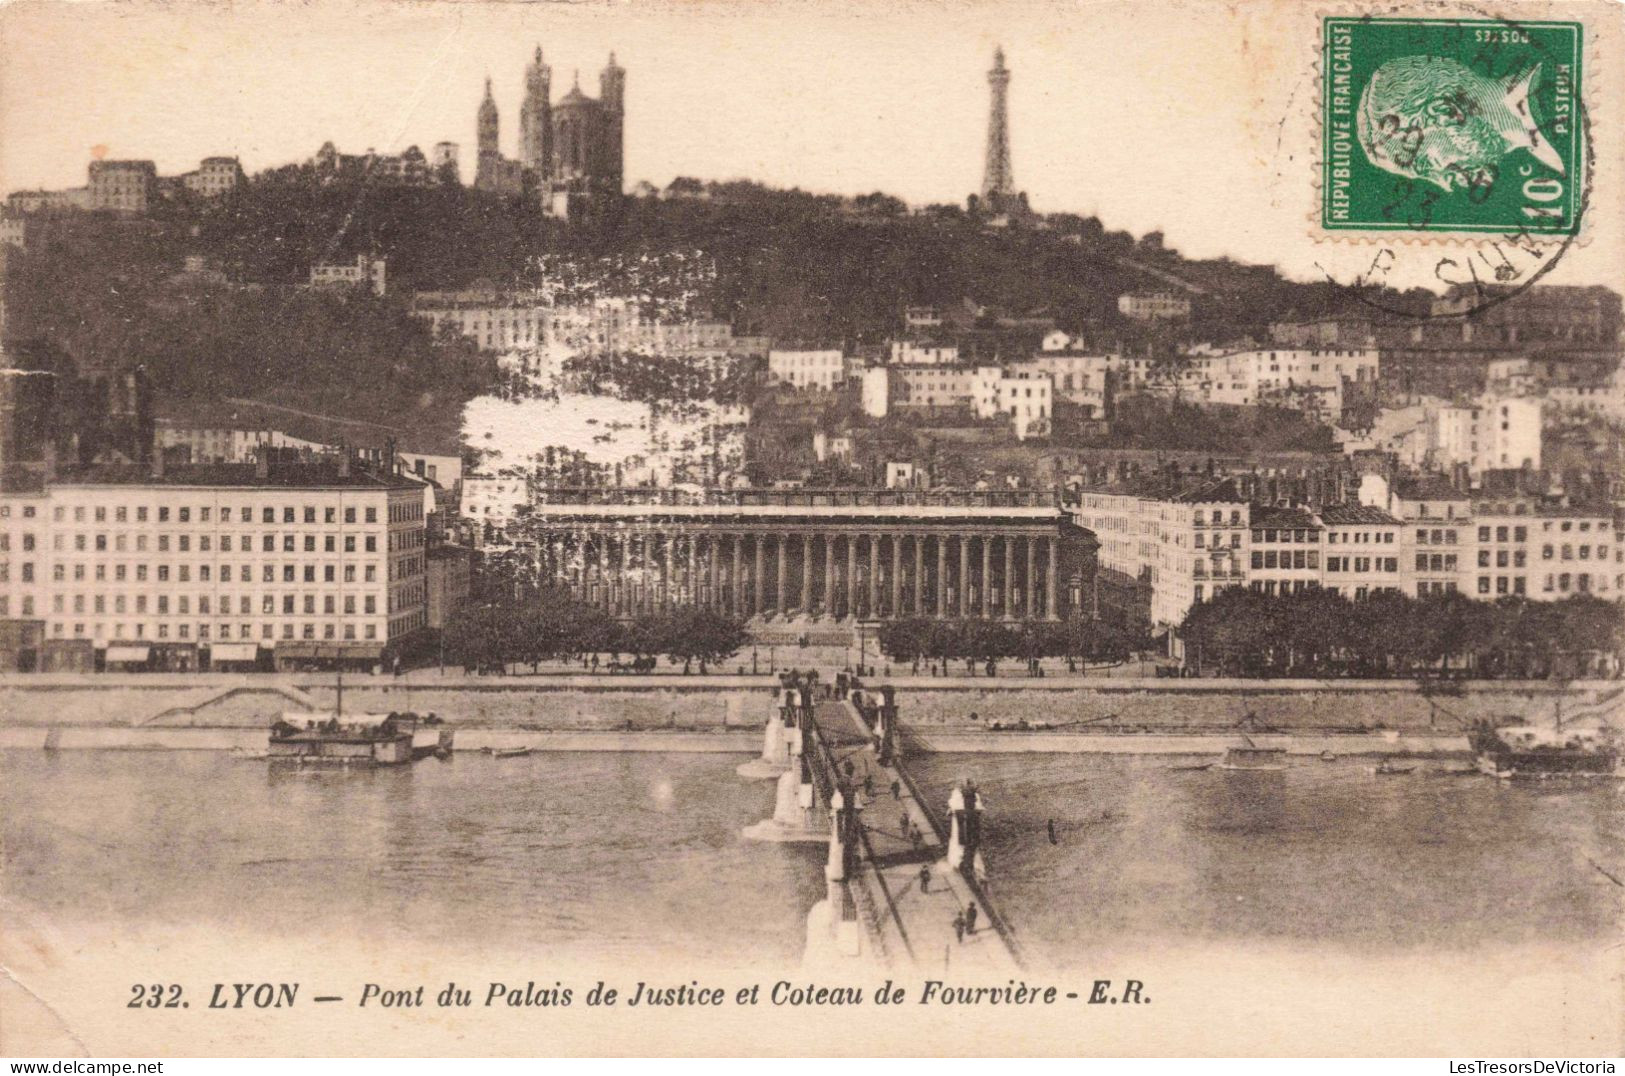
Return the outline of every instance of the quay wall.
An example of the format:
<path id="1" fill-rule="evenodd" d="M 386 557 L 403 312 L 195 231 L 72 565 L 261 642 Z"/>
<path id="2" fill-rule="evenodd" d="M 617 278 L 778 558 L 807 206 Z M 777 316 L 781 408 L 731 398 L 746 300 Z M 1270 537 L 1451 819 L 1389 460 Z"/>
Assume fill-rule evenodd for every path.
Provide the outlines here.
<path id="1" fill-rule="evenodd" d="M 1533 719 L 1549 713 L 1560 698 L 1565 704 L 1589 702 L 1621 688 L 1613 682 L 1480 681 L 1456 683 L 1443 692 L 1435 684 L 1425 688 L 1412 681 L 1162 680 L 1103 679 L 1091 684 L 1070 680 L 897 680 L 904 728 L 984 730 L 994 724 L 1048 725 L 1049 731 L 1093 734 L 1142 733 L 1154 730 L 1193 733 L 1234 732 L 1237 728 L 1323 733 L 1401 731 L 1410 734 L 1456 734 L 1476 719 Z"/>
<path id="2" fill-rule="evenodd" d="M 1614 682 L 1467 682 L 1443 692 L 1405 681 L 1043 680 L 1011 677 L 995 679 L 896 678 L 903 728 L 921 749 L 945 751 L 1178 751 L 1211 749 L 1211 738 L 1277 730 L 1292 737 L 1295 750 L 1392 751 L 1395 732 L 1412 750 L 1457 750 L 1465 723 L 1478 718 L 1519 719 L 1549 715 L 1557 699 L 1576 706 L 1622 692 Z M 434 712 L 458 730 L 459 749 L 527 745 L 541 749 L 666 750 L 649 744 L 685 743 L 684 734 L 700 735 L 695 749 L 752 750 L 771 703 L 768 678 L 652 676 L 648 677 L 362 678 L 344 685 L 345 710 Z M 337 698 L 332 680 L 293 675 L 12 675 L 0 676 L 0 747 L 43 746 L 70 747 L 257 747 L 271 721 L 281 712 L 332 708 Z"/>

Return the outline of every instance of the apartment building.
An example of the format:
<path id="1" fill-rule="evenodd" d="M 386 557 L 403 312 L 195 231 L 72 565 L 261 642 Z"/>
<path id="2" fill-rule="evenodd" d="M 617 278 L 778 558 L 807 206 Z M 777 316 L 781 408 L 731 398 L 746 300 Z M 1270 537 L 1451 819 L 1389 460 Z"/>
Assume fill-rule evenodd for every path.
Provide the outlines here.
<path id="1" fill-rule="evenodd" d="M 73 641 L 111 667 L 193 669 L 207 662 L 274 660 L 279 667 L 309 663 L 373 665 L 387 660 L 426 623 L 424 486 L 385 467 L 373 471 L 337 458 L 297 463 L 208 464 L 173 467 L 100 466 L 53 480 L 40 493 L 0 496 L 0 620 L 38 621 L 47 642 Z"/>
<path id="2" fill-rule="evenodd" d="M 812 388 L 831 391 L 846 378 L 846 358 L 840 348 L 827 349 L 773 349 L 768 352 L 768 369 L 770 380 L 800 388 Z"/>
<path id="3" fill-rule="evenodd" d="M 1405 523 L 1385 510 L 1358 504 L 1324 506 L 1317 514 L 1323 530 L 1324 562 L 1321 586 L 1350 599 L 1358 600 L 1381 591 L 1407 592 L 1409 575 L 1405 569 Z"/>
<path id="4" fill-rule="evenodd" d="M 1407 524 L 1406 533 L 1413 536 L 1412 549 L 1407 555 L 1412 570 L 1407 592 L 1418 598 L 1461 590 L 1462 570 L 1474 552 L 1470 497 L 1441 476 L 1428 476 L 1399 481 L 1389 494 L 1384 490 L 1390 512 Z M 1367 492 L 1362 488 L 1362 502 L 1371 503 Z M 1386 484 L 1376 483 L 1379 490 Z"/>
<path id="5" fill-rule="evenodd" d="M 956 366 L 960 361 L 959 348 L 955 345 L 947 345 L 904 339 L 890 341 L 888 364 L 900 366 Z"/>
<path id="6" fill-rule="evenodd" d="M 1267 594 L 1289 594 L 1320 587 L 1322 579 L 1322 539 L 1324 528 L 1319 518 L 1310 510 L 1300 507 L 1258 506 L 1251 511 L 1251 542 L 1248 581 L 1252 588 Z"/>
<path id="7" fill-rule="evenodd" d="M 1048 434 L 1053 414 L 1053 386 L 1049 375 L 1034 373 L 1008 373 L 999 366 L 955 366 L 930 364 L 886 367 L 884 371 L 887 388 L 887 408 L 937 409 L 963 408 L 982 420 L 1007 415 L 1018 440 Z M 865 383 L 866 409 L 877 416 L 879 375 Z"/>
<path id="8" fill-rule="evenodd" d="M 1249 547 L 1251 507 L 1230 480 L 1179 487 L 1162 482 L 1124 489 L 1088 489 L 1081 491 L 1074 515 L 1078 524 L 1094 532 L 1100 544 L 1097 554 L 1102 586 L 1113 591 L 1102 599 L 1108 604 L 1117 604 L 1155 626 L 1168 627 L 1179 624 L 1191 606 L 1233 586 L 1244 585 Z"/>
<path id="9" fill-rule="evenodd" d="M 374 295 L 383 296 L 387 289 L 387 260 L 358 254 L 353 262 L 312 264 L 309 275 L 309 285 L 314 288 L 368 288 Z"/>
<path id="10" fill-rule="evenodd" d="M 1558 600 L 1577 593 L 1615 599 L 1625 592 L 1625 560 L 1616 537 L 1612 515 L 1604 510 L 1546 503 L 1537 498 L 1497 497 L 1474 501 L 1475 557 L 1469 572 L 1473 585 L 1465 588 L 1472 596 L 1488 600 L 1512 594 L 1542 600 Z"/>
<path id="11" fill-rule="evenodd" d="M 1118 309 L 1121 314 L 1132 319 L 1144 321 L 1190 317 L 1191 303 L 1189 299 L 1169 291 L 1153 292 L 1140 292 L 1123 294 L 1118 297 Z"/>
<path id="12" fill-rule="evenodd" d="M 1106 405 L 1107 375 L 1110 359 L 1107 355 L 1093 355 L 1063 351 L 1044 350 L 1034 355 L 1014 360 L 1006 368 L 1013 376 L 1038 375 L 1049 377 L 1055 397 L 1081 407 L 1086 418 L 1103 417 Z"/>

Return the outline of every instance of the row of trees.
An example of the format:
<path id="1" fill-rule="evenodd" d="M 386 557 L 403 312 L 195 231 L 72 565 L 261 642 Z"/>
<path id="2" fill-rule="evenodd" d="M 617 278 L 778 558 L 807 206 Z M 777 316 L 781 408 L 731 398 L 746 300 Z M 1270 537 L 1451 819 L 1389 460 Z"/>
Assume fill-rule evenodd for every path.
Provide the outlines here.
<path id="1" fill-rule="evenodd" d="M 1150 642 L 1123 628 L 1098 621 L 1071 620 L 1054 622 L 1035 620 L 1008 622 L 976 619 L 942 620 L 927 618 L 906 618 L 885 622 L 879 631 L 880 648 L 896 662 L 907 663 L 919 660 L 964 660 L 968 668 L 977 662 L 1058 657 L 1081 661 L 1121 661 Z"/>
<path id="2" fill-rule="evenodd" d="M 635 668 L 652 669 L 656 658 L 663 656 L 688 674 L 697 662 L 701 674 L 737 653 L 748 641 L 744 622 L 701 607 L 685 607 L 628 621 L 617 620 L 598 607 L 573 600 L 567 594 L 550 591 L 523 603 L 494 601 L 463 606 L 447 623 L 443 632 L 446 659 L 474 671 L 497 671 L 516 664 L 530 664 L 534 670 L 542 661 L 608 654 L 617 663 L 623 654 L 633 656 Z"/>
<path id="3" fill-rule="evenodd" d="M 1576 674 L 1620 652 L 1621 611 L 1617 604 L 1582 594 L 1552 603 L 1511 596 L 1488 603 L 1455 593 L 1415 599 L 1398 592 L 1380 592 L 1354 601 L 1325 589 L 1273 596 L 1235 587 L 1191 608 L 1181 627 L 1188 661 L 1225 675 L 1266 676 L 1411 676 L 1433 671 L 1488 677 L 1538 678 Z"/>

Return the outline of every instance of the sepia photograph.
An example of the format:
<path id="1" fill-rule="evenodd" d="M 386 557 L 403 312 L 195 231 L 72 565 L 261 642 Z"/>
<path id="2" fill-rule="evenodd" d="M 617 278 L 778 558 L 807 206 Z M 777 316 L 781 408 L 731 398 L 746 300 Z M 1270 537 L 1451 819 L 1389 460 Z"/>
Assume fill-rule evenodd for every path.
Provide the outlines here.
<path id="1" fill-rule="evenodd" d="M 0 1056 L 31 1059 L 581 1057 L 1616 1058 L 1625 1048 L 1625 12 L 1614 0 L 1304 3 L 1297 0 L 693 0 L 10 1 L 0 23 Z"/>

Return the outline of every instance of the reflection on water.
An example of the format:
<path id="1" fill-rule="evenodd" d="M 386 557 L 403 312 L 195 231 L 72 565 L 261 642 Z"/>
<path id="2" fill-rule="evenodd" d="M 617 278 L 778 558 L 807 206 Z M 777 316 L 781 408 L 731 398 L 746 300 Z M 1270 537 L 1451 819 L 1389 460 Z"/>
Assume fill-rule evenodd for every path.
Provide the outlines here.
<path id="1" fill-rule="evenodd" d="M 807 910 L 822 896 L 820 848 L 742 842 L 740 829 L 770 814 L 773 784 L 736 778 L 736 755 L 546 754 L 501 761 L 478 755 L 364 773 L 274 769 L 209 753 L 0 752 L 0 818 L 5 896 L 50 915 L 142 926 L 185 924 L 316 937 L 408 931 L 446 946 L 497 944 L 573 958 L 700 954 L 722 965 L 799 960 Z M 1429 762 L 1407 777 L 1374 777 L 1367 760 L 1297 761 L 1282 773 L 1174 772 L 1166 756 L 923 756 L 911 764 L 939 805 L 954 778 L 973 775 L 990 802 L 985 850 L 994 891 L 1031 954 L 1052 965 L 1079 967 L 1103 947 L 1152 938 L 1166 943 L 1365 947 L 1402 952 L 1553 942 L 1587 951 L 1616 939 L 1623 893 L 1591 864 L 1625 877 L 1624 781 L 1509 784 L 1484 778 L 1432 776 Z"/>
<path id="2" fill-rule="evenodd" d="M 738 831 L 771 811 L 771 785 L 737 779 L 735 755 L 545 754 L 502 760 L 461 754 L 452 762 L 355 772 L 274 768 L 207 753 L 0 752 L 5 894 L 47 912 L 138 924 L 192 922 L 303 934 L 425 932 L 444 944 L 505 942 L 571 956 L 702 953 L 723 963 L 799 960 L 806 912 L 821 895 L 820 858 L 802 848 L 742 842 Z"/>
<path id="3" fill-rule="evenodd" d="M 1441 763 L 1423 763 L 1409 776 L 1373 776 L 1370 760 L 1296 760 L 1278 772 L 1173 771 L 1170 766 L 1189 759 L 1120 755 L 927 756 L 913 763 L 922 784 L 940 803 L 956 778 L 972 775 L 990 802 L 984 845 L 995 893 L 1031 951 L 1035 946 L 1061 965 L 1075 965 L 1103 942 L 1137 938 L 1208 940 L 1231 939 L 1356 946 L 1462 948 L 1482 942 L 1512 944 L 1552 941 L 1586 946 L 1617 937 L 1622 892 L 1592 865 L 1593 860 L 1619 877 L 1625 864 L 1625 833 L 1620 824 L 1625 781 L 1507 783 L 1477 776 L 1440 776 Z M 1048 820 L 1056 822 L 1057 843 L 1050 844 Z"/>

